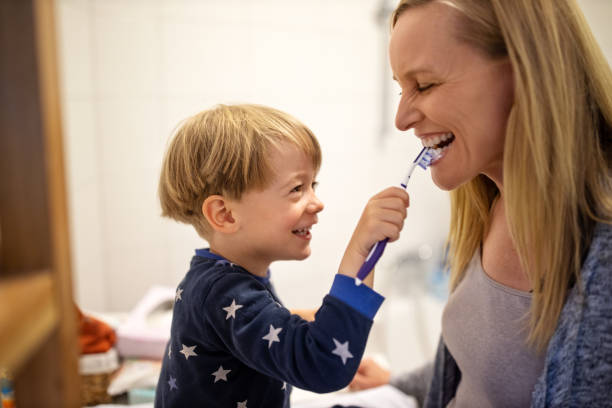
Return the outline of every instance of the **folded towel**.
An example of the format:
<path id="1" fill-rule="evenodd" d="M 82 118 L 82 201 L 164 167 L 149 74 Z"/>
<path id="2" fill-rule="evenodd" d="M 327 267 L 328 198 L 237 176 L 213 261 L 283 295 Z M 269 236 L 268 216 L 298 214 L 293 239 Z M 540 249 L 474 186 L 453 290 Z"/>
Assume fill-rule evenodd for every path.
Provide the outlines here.
<path id="1" fill-rule="evenodd" d="M 116 341 L 116 335 L 114 330 L 107 324 L 93 317 L 84 315 L 79 308 L 75 305 L 79 322 L 79 343 L 82 354 L 104 353 L 113 347 Z"/>

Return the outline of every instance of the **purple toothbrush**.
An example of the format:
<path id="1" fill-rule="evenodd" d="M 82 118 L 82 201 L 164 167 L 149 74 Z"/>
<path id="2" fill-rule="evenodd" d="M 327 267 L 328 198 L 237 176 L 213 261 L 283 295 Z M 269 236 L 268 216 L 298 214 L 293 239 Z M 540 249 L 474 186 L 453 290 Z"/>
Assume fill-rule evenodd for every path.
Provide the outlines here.
<path id="1" fill-rule="evenodd" d="M 383 240 L 377 242 L 371 250 L 362 266 L 359 270 L 355 279 L 355 284 L 360 285 L 373 268 L 381 256 L 385 248 L 388 241 L 388 237 Z M 403 183 L 401 183 L 402 188 L 406 189 L 409 180 L 413 172 L 417 165 L 424 169 L 428 167 L 436 156 L 436 154 L 434 150 L 428 147 L 424 147 L 414 161 L 411 166 Z"/>

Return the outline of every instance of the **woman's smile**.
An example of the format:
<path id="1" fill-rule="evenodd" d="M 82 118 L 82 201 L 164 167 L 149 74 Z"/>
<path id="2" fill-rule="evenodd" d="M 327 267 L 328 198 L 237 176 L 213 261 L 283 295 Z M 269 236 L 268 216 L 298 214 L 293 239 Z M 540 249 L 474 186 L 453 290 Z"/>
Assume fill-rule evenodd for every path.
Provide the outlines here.
<path id="1" fill-rule="evenodd" d="M 420 138 L 423 146 L 434 148 L 436 158 L 432 163 L 431 175 L 435 183 L 444 190 L 453 190 L 482 173 L 501 185 L 502 181 L 501 158 L 503 154 L 507 119 L 514 101 L 511 65 L 506 58 L 490 59 L 474 48 L 459 40 L 456 35 L 457 21 L 453 9 L 437 2 L 423 7 L 418 7 L 400 16 L 392 32 L 389 48 L 390 61 L 394 77 L 403 91 L 396 114 L 396 127 L 402 131 L 414 129 L 415 135 Z M 434 27 L 428 23 L 436 19 L 442 23 Z"/>

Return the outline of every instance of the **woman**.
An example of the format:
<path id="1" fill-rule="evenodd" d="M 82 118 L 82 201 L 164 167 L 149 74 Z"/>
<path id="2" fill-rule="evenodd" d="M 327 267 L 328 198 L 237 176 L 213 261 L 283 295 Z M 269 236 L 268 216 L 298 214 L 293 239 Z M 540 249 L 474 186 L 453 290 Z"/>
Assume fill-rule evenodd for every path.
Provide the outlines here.
<path id="1" fill-rule="evenodd" d="M 612 406 L 612 74 L 574 0 L 402 0 L 394 12 L 389 50 L 392 70 L 402 92 L 395 123 L 400 130 L 413 129 L 424 145 L 442 147 L 441 157 L 431 167 L 432 178 L 440 188 L 451 191 L 451 223 L 449 237 L 451 293 L 442 317 L 442 334 L 435 362 L 419 371 L 390 379 L 392 384 L 416 397 L 426 407 L 571 406 Z M 364 388 L 388 381 L 388 373 L 366 360 L 353 383 L 353 388 Z"/>

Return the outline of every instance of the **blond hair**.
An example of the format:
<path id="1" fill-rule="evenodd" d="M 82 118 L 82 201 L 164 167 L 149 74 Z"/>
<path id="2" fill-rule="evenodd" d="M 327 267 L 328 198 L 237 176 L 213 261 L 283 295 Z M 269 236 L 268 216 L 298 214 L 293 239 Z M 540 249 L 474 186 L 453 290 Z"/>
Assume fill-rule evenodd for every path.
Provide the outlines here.
<path id="1" fill-rule="evenodd" d="M 307 127 L 291 116 L 273 108 L 253 104 L 227 105 L 222 104 L 186 119 L 172 138 L 163 161 L 158 190 L 162 211 L 162 215 L 193 226 L 201 237 L 209 240 L 211 229 L 202 212 L 202 204 L 207 197 L 217 194 L 238 200 L 247 190 L 265 188 L 273 175 L 269 162 L 270 152 L 280 143 L 287 142 L 299 147 L 311 160 L 316 172 L 321 165 L 321 150 L 316 137 Z"/>
<path id="2" fill-rule="evenodd" d="M 482 51 L 491 58 L 508 57 L 512 65 L 515 85 L 515 101 L 507 123 L 503 166 L 506 213 L 511 235 L 523 267 L 527 273 L 534 290 L 530 312 L 528 343 L 540 350 L 544 349 L 553 333 L 569 290 L 579 279 L 581 266 L 591 241 L 595 222 L 612 223 L 612 73 L 580 10 L 574 0 L 434 0 L 449 5 L 458 11 L 458 38 Z M 480 245 L 489 225 L 490 209 L 499 192 L 492 181 L 481 175 L 451 192 L 451 224 L 448 240 L 452 290 L 458 285 L 471 258 Z M 392 15 L 391 24 L 395 25 L 400 15 L 409 8 L 428 3 L 432 0 L 402 0 Z"/>

